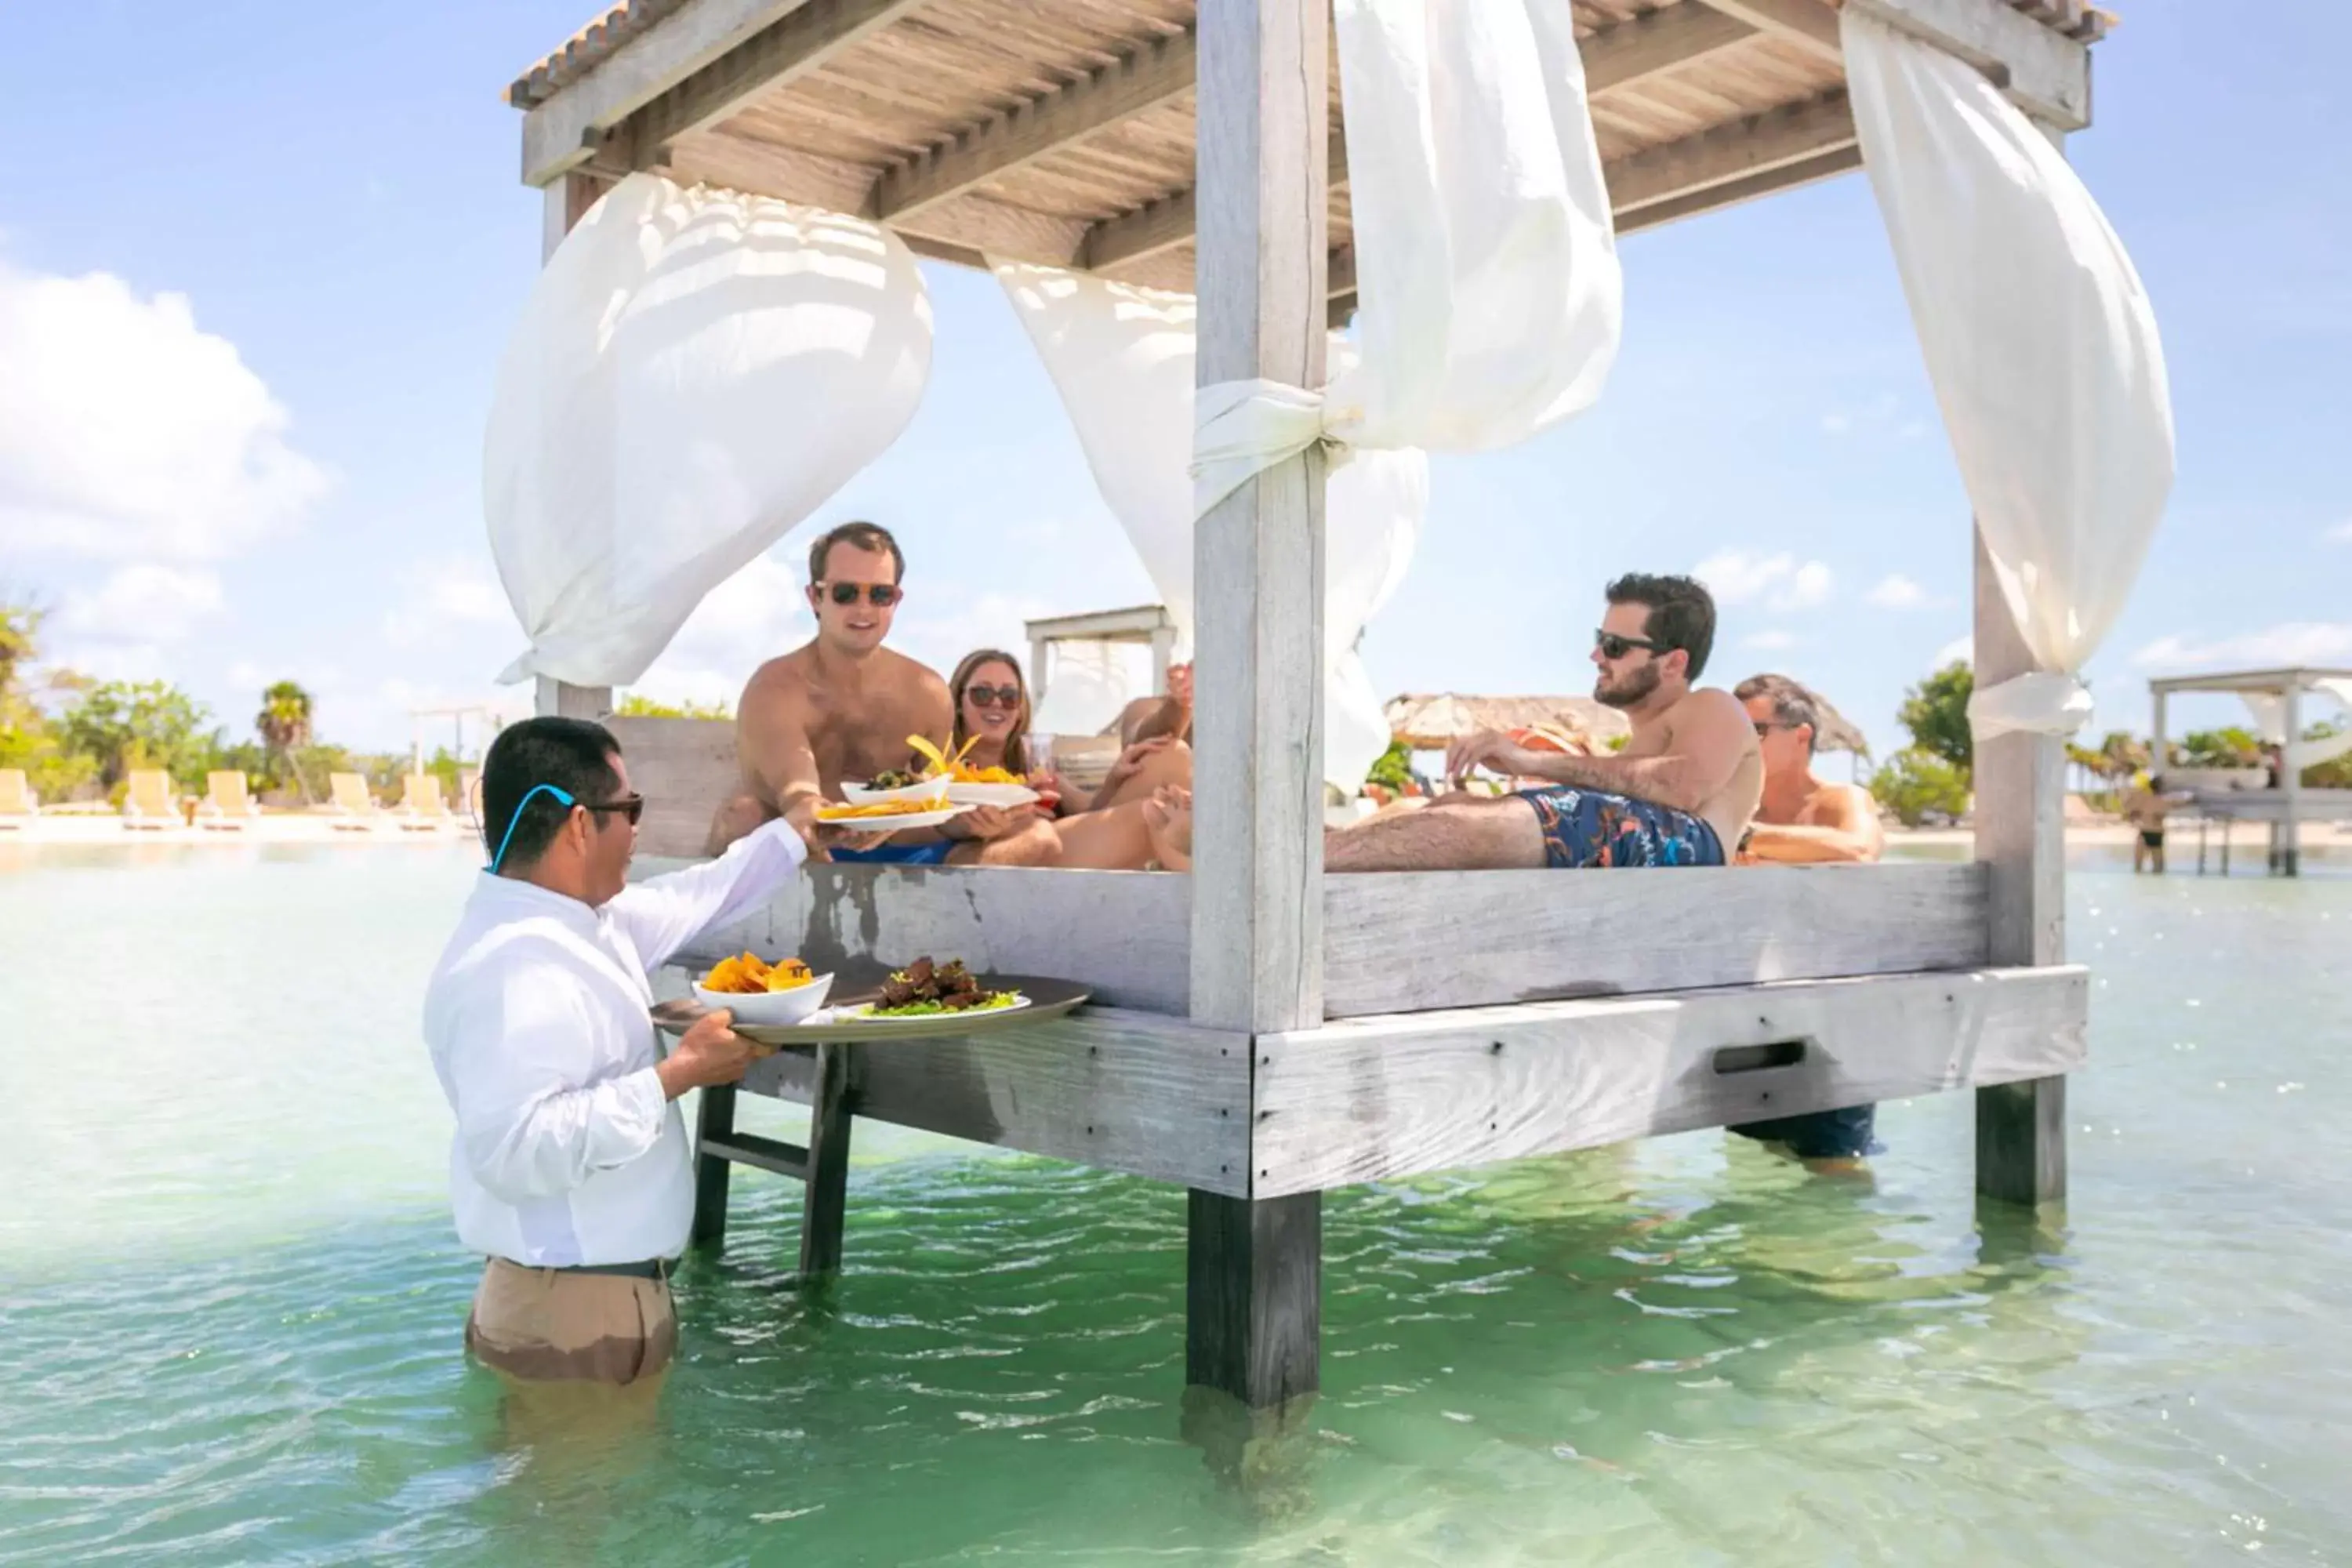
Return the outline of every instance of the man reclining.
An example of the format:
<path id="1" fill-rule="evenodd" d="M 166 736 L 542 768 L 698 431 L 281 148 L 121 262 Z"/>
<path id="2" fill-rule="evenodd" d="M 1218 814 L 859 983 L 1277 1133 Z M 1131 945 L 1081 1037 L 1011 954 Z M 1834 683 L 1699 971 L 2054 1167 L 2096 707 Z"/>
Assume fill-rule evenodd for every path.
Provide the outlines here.
<path id="1" fill-rule="evenodd" d="M 1716 627 L 1713 600 L 1702 584 L 1684 576 L 1629 574 L 1608 585 L 1608 608 L 1592 647 L 1596 699 L 1628 714 L 1633 734 L 1620 753 L 1588 757 L 1528 749 L 1496 731 L 1457 741 L 1448 751 L 1447 776 L 1459 781 L 1481 766 L 1508 777 L 1546 781 L 1538 786 L 1497 797 L 1454 792 L 1418 810 L 1382 815 L 1325 834 L 1325 865 L 1329 872 L 1650 866 L 1721 866 L 1745 832 L 1760 796 L 1762 771 L 1755 727 L 1730 692 L 1691 686 L 1706 664 Z M 1147 813 L 1158 863 L 1172 870 L 1190 865 L 1190 800 L 1170 790 Z"/>

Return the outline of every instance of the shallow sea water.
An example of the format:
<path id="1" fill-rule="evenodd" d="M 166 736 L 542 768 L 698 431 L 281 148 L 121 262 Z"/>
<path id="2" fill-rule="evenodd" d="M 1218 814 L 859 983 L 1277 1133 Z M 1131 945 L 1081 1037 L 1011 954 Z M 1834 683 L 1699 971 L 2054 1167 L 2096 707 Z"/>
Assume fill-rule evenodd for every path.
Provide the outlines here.
<path id="1" fill-rule="evenodd" d="M 1152 1184 L 860 1124 L 844 1278 L 815 1300 L 788 1288 L 799 1189 L 739 1173 L 728 1252 L 682 1276 L 683 1358 L 656 1403 L 522 1404 L 461 1357 L 457 1337 L 478 1264 L 457 1249 L 443 1205 L 446 1122 L 416 1031 L 417 995 L 472 870 L 460 847 L 330 846 L 0 849 L 0 1563 L 2156 1563 L 2352 1560 L 2352 1385 L 2337 1329 L 2352 1289 L 2352 878 L 2132 879 L 2102 857 L 2072 879 L 2072 952 L 2095 966 L 2093 1063 L 2070 1091 L 2074 1194 L 2064 1232 L 1979 1224 L 1969 1194 L 1969 1102 L 1959 1095 L 1886 1106 L 1869 1176 L 1822 1179 L 1715 1131 L 1335 1194 L 1326 1204 L 1325 1394 L 1295 1429 L 1247 1436 L 1181 1391 L 1182 1194 Z M 781 1131 L 794 1113 L 762 1104 L 747 1121 Z"/>

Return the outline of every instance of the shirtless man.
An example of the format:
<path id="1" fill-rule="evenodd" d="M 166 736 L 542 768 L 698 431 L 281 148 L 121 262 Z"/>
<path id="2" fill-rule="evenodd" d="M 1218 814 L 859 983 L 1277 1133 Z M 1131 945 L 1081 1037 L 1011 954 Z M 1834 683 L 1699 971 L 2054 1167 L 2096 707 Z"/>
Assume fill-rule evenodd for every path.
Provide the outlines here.
<path id="1" fill-rule="evenodd" d="M 1884 836 L 1874 798 L 1860 784 L 1838 784 L 1821 779 L 1811 772 L 1819 722 L 1817 700 L 1806 688 L 1784 676 L 1762 673 L 1740 683 L 1735 689 L 1755 727 L 1764 768 L 1763 794 L 1740 861 L 1801 864 L 1876 862 L 1884 849 Z"/>
<path id="2" fill-rule="evenodd" d="M 1325 865 L 1331 871 L 1725 865 L 1760 799 L 1762 771 L 1757 732 L 1740 703 L 1727 691 L 1693 688 L 1711 648 L 1716 622 L 1712 599 L 1703 585 L 1687 577 L 1631 574 L 1608 585 L 1606 614 L 1594 639 L 1595 698 L 1627 713 L 1633 732 L 1622 752 L 1589 756 L 1530 750 L 1498 731 L 1474 734 L 1448 748 L 1447 776 L 1458 780 L 1482 766 L 1507 777 L 1545 781 L 1538 787 L 1497 798 L 1454 793 L 1414 811 L 1374 817 L 1326 833 Z"/>
<path id="3" fill-rule="evenodd" d="M 942 748 L 950 742 L 953 710 L 946 683 L 936 672 L 883 646 L 901 599 L 903 555 L 888 531 L 872 523 L 850 522 L 829 531 L 811 547 L 807 595 L 818 626 L 810 644 L 763 664 L 749 681 L 738 708 L 738 749 L 744 791 L 721 807 L 713 824 L 709 851 L 714 854 L 762 822 L 782 816 L 810 837 L 830 842 L 834 860 L 924 865 L 950 864 L 1030 865 L 1050 863 L 1058 853 L 1055 839 L 1033 813 L 975 809 L 934 830 L 908 830 L 878 841 L 869 835 L 838 834 L 816 826 L 815 814 L 822 802 L 841 799 L 842 784 L 910 765 L 909 735 L 922 735 Z"/>
<path id="4" fill-rule="evenodd" d="M 2136 774 L 2131 787 L 2120 803 L 2121 813 L 2137 831 L 2133 849 L 2133 869 L 2136 876 L 2151 867 L 2158 876 L 2165 874 L 2166 818 L 2177 808 L 2195 799 L 2188 793 L 2166 794 L 2161 780 L 2142 773 Z"/>
<path id="5" fill-rule="evenodd" d="M 1743 681 L 1735 689 L 1754 726 L 1764 767 L 1763 791 L 1747 847 L 1737 858 L 1743 863 L 1822 864 L 1876 862 L 1884 850 L 1884 837 L 1874 800 L 1863 787 L 1822 781 L 1811 770 L 1820 721 L 1817 700 L 1806 688 L 1784 676 L 1765 673 Z M 1874 1105 L 1865 1104 L 1731 1126 L 1729 1131 L 1780 1147 L 1817 1172 L 1846 1171 L 1870 1153 L 1884 1152 L 1874 1140 Z"/>

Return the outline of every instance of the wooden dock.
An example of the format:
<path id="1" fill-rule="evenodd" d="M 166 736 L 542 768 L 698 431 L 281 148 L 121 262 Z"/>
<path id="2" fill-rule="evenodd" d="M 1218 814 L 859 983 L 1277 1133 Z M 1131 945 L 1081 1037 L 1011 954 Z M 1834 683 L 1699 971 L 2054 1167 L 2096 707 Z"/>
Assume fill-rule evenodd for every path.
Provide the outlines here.
<path id="1" fill-rule="evenodd" d="M 821 1269 L 838 1254 L 838 1157 L 851 1113 L 1178 1184 L 1189 1189 L 1188 1380 L 1264 1408 L 1318 1386 L 1322 1192 L 1350 1184 L 1930 1091 L 1977 1091 L 1979 1192 L 2025 1205 L 2064 1196 L 2063 1075 L 2083 1062 L 2087 980 L 2063 960 L 2060 742 L 2010 734 L 1979 747 L 1974 865 L 1685 870 L 1664 875 L 1496 873 L 1325 878 L 1321 862 L 1323 452 L 1314 447 L 1254 478 L 1200 521 L 1195 875 L 827 868 L 698 957 L 745 946 L 830 967 L 936 955 L 1088 983 L 1105 1004 L 1074 1018 L 994 1036 L 774 1058 L 747 1088 L 823 1105 L 815 1148 L 763 1150 L 732 1133 L 730 1095 L 706 1101 L 703 1237 L 723 1226 L 724 1154 L 820 1181 L 803 1259 Z M 551 250 L 611 179 L 646 169 L 877 218 L 929 258 L 972 266 L 999 256 L 1196 291 L 1201 379 L 1322 385 L 1327 324 L 1353 304 L 1352 219 L 1326 0 L 630 0 L 516 83 L 525 181 L 544 190 Z M 1851 171 L 1861 163 L 1831 0 L 1579 0 L 1574 9 L 1617 229 L 1622 234 Z M 2087 123 L 2094 12 L 2075 0 L 1848 0 L 1983 69 L 2055 136 Z M 701 803 L 661 759 L 724 759 L 718 735 L 619 725 L 649 816 L 647 847 L 698 853 Z M 2030 667 L 1979 542 L 1975 634 L 1981 684 Z M 603 716 L 610 692 L 541 681 L 541 711 Z"/>

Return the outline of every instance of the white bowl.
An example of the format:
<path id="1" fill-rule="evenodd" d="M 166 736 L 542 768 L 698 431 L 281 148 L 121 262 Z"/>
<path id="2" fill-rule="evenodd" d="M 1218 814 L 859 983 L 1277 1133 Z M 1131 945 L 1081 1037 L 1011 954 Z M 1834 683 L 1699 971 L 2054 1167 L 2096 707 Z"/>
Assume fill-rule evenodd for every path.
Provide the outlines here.
<path id="1" fill-rule="evenodd" d="M 698 984 L 692 988 L 697 1001 L 708 1009 L 730 1011 L 735 1023 L 757 1026 L 793 1025 L 802 1021 L 824 1005 L 835 976 L 824 973 L 801 985 L 786 991 L 744 994 L 709 991 Z"/>

